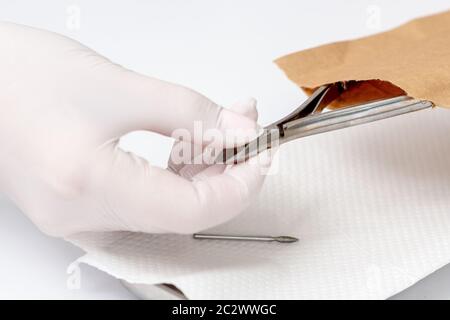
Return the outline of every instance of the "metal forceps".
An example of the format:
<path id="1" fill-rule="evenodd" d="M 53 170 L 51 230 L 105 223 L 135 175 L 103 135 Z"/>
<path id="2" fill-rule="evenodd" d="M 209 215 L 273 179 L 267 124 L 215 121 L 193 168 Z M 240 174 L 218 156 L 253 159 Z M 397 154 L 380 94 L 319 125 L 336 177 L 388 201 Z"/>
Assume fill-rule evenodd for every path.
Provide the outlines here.
<path id="1" fill-rule="evenodd" d="M 433 103 L 425 100 L 420 100 L 404 95 L 386 99 L 371 101 L 367 103 L 351 106 L 327 112 L 322 112 L 329 104 L 337 99 L 346 88 L 345 82 L 339 82 L 322 86 L 315 90 L 311 96 L 299 107 L 287 116 L 272 124 L 264 128 L 262 134 L 255 139 L 242 146 L 223 150 L 216 159 L 216 163 L 235 164 L 245 161 L 263 151 L 271 148 L 275 143 L 279 145 L 302 137 L 380 120 L 411 112 L 433 107 Z"/>

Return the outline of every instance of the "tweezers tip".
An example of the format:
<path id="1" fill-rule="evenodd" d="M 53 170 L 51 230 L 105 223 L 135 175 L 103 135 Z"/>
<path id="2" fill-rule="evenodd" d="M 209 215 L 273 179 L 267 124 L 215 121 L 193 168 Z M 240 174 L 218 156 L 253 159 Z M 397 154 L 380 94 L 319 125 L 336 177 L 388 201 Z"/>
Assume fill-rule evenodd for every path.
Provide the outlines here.
<path id="1" fill-rule="evenodd" d="M 293 243 L 299 241 L 299 239 L 291 236 L 280 236 L 275 238 L 277 242 L 286 243 Z"/>

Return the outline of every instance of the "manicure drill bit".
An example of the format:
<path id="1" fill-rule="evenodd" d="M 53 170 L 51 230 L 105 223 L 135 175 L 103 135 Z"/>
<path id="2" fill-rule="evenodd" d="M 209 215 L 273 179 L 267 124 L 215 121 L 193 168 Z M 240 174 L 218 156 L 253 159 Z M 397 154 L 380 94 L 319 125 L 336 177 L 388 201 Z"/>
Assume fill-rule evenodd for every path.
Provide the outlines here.
<path id="1" fill-rule="evenodd" d="M 250 241 L 256 241 L 269 242 L 290 243 L 298 242 L 298 238 L 293 237 L 289 236 L 247 236 L 224 235 L 209 234 L 194 234 L 192 238 L 200 240 L 206 239 L 213 240 L 227 240 Z"/>

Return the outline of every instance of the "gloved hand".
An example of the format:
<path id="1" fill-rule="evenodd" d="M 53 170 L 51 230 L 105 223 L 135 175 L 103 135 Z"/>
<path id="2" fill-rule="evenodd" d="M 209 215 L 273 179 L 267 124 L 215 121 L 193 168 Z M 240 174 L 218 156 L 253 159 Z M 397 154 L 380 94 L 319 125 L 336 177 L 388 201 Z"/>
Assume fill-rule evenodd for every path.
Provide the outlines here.
<path id="1" fill-rule="evenodd" d="M 264 179 L 260 167 L 269 163 L 255 161 L 226 168 L 222 165 L 201 166 L 194 179 L 187 179 L 168 170 L 152 166 L 145 160 L 118 148 L 119 138 L 126 133 L 137 130 L 147 130 L 170 136 L 175 129 L 184 128 L 192 133 L 194 120 L 200 120 L 204 130 L 215 128 L 222 131 L 231 128 L 256 129 L 256 111 L 254 99 L 238 106 L 239 111 L 247 116 L 222 108 L 200 94 L 189 89 L 138 74 L 113 63 L 83 45 L 57 34 L 9 23 L 0 23 L 0 190 L 8 195 L 31 219 L 45 233 L 56 236 L 64 236 L 84 231 L 128 230 L 132 231 L 190 233 L 204 229 L 229 220 L 243 210 L 260 189 Z M 192 134 L 191 143 L 207 145 L 208 141 Z"/>

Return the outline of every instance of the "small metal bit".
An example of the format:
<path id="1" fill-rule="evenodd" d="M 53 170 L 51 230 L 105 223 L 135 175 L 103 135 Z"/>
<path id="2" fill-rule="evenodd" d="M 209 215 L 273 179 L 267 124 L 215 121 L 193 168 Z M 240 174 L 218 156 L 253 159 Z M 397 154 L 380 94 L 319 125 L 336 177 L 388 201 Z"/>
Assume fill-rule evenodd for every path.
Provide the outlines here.
<path id="1" fill-rule="evenodd" d="M 206 239 L 213 240 L 227 240 L 250 241 L 258 241 L 269 242 L 290 243 L 296 242 L 300 239 L 294 237 L 288 236 L 246 236 L 225 235 L 207 234 L 194 234 L 192 238 L 200 240 Z"/>

